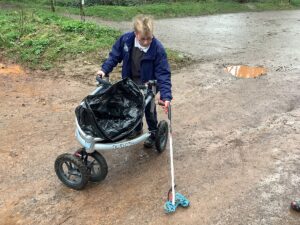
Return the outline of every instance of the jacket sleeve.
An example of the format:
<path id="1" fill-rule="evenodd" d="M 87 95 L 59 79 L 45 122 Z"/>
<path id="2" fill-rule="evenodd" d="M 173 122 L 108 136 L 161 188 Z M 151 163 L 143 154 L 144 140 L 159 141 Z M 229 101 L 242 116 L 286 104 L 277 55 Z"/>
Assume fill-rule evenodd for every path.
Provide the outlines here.
<path id="1" fill-rule="evenodd" d="M 116 65 L 122 61 L 122 40 L 123 36 L 121 36 L 115 43 L 113 46 L 108 58 L 103 64 L 102 67 L 102 71 L 107 75 L 111 72 Z"/>
<path id="2" fill-rule="evenodd" d="M 165 100 L 170 101 L 172 100 L 172 96 L 171 87 L 172 87 L 171 80 L 171 74 L 169 65 L 166 52 L 165 52 L 164 48 L 162 48 L 158 50 L 157 56 L 155 60 L 155 76 L 157 80 L 158 84 L 158 87 L 160 92 L 160 96 L 161 100 Z"/>

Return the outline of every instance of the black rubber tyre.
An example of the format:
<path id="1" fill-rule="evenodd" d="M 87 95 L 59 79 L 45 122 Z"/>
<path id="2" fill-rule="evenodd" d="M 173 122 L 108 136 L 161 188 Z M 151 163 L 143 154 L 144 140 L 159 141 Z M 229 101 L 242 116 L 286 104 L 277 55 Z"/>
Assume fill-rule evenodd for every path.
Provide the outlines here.
<path id="1" fill-rule="evenodd" d="M 57 158 L 55 162 L 55 171 L 59 179 L 67 186 L 71 188 L 76 190 L 80 190 L 83 189 L 88 182 L 90 177 L 90 173 L 86 166 L 81 159 L 71 154 L 67 153 L 66 153 L 57 157 Z M 71 178 L 74 177 L 74 179 Z"/>
<path id="2" fill-rule="evenodd" d="M 90 172 L 90 176 L 89 180 L 93 182 L 99 182 L 105 179 L 107 175 L 108 171 L 108 168 L 107 163 L 105 159 L 101 154 L 97 152 L 93 152 L 92 154 L 88 154 L 87 168 L 88 168 Z"/>
<path id="3" fill-rule="evenodd" d="M 107 163 L 105 159 L 100 153 L 96 152 L 96 151 L 90 154 L 86 152 L 84 148 L 80 148 L 82 149 L 77 150 L 74 155 L 83 161 L 84 164 L 90 173 L 89 181 L 94 182 L 99 182 L 105 179 L 107 175 L 108 171 L 108 168 Z"/>
<path id="4" fill-rule="evenodd" d="M 168 139 L 168 135 L 169 129 L 168 124 L 165 120 L 161 120 L 158 125 L 158 129 L 156 134 L 155 143 L 156 148 L 159 153 L 163 152 L 165 150 Z"/>

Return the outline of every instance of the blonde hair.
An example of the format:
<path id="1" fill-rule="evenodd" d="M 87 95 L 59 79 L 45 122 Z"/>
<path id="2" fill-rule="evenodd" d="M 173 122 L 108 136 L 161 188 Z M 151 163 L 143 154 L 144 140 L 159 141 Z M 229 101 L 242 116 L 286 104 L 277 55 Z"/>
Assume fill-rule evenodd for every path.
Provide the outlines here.
<path id="1" fill-rule="evenodd" d="M 151 16 L 143 15 L 137 15 L 133 20 L 133 28 L 136 33 L 140 33 L 147 36 L 153 34 L 153 18 Z"/>

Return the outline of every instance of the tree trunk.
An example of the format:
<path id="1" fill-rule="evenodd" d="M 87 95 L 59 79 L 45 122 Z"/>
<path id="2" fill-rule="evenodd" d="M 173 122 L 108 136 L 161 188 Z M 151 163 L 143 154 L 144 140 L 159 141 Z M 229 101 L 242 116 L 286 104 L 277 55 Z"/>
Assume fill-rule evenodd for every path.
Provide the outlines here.
<path id="1" fill-rule="evenodd" d="M 56 0 L 50 0 L 51 6 L 51 11 L 54 12 L 55 12 L 55 5 L 54 1 Z"/>

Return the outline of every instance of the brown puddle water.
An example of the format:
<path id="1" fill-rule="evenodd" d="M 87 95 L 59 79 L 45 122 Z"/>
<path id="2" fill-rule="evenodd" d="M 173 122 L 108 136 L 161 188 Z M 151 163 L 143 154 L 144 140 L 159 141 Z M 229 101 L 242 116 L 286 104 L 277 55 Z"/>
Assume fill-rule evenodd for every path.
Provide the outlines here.
<path id="1" fill-rule="evenodd" d="M 255 78 L 262 75 L 265 75 L 267 71 L 266 70 L 265 68 L 261 67 L 254 67 L 239 65 L 241 66 L 229 66 L 225 68 L 225 72 L 226 71 L 237 77 L 244 78 Z"/>
<path id="2" fill-rule="evenodd" d="M 0 63 L 0 75 L 25 75 L 25 71 L 18 65 L 5 65 Z"/>

